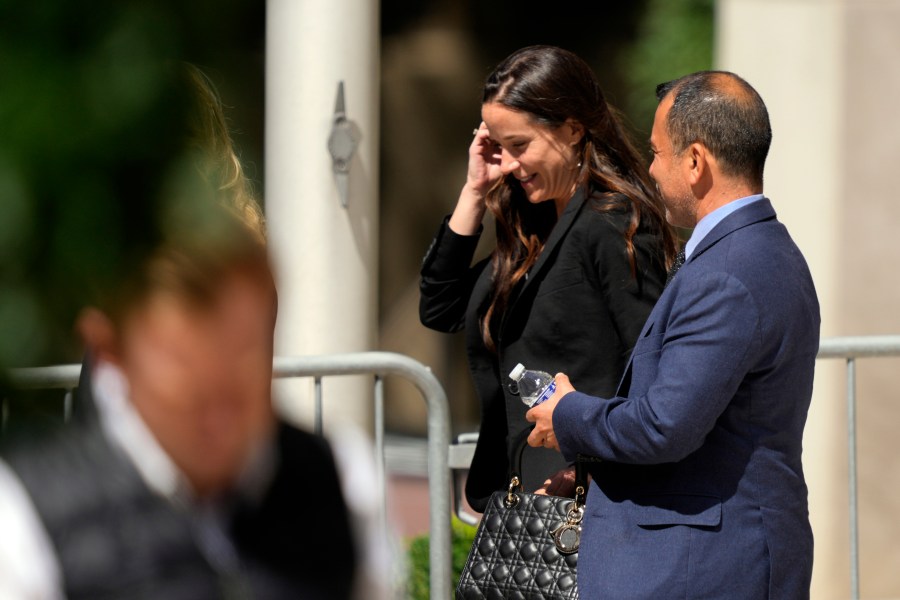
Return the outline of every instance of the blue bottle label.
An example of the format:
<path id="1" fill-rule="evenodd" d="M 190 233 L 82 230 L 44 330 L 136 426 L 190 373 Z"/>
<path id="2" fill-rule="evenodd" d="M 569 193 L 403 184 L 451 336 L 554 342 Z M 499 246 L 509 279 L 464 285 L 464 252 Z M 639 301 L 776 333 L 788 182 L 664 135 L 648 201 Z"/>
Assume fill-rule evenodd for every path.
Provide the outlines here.
<path id="1" fill-rule="evenodd" d="M 556 384 L 555 379 L 546 387 L 544 391 L 535 401 L 531 406 L 533 407 L 538 405 L 542 403 L 552 397 L 556 390 Z"/>

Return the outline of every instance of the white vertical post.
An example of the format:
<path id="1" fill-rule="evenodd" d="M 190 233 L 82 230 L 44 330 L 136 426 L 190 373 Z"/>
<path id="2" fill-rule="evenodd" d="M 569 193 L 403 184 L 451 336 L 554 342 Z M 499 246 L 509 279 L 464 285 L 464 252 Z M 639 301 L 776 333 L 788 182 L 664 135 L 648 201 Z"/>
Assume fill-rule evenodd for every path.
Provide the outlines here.
<path id="1" fill-rule="evenodd" d="M 267 0 L 266 64 L 265 199 L 270 243 L 279 285 L 279 313 L 275 352 L 280 355 L 303 355 L 371 350 L 375 343 L 376 327 L 378 146 L 379 100 L 379 6 L 377 0 Z M 367 424 L 371 413 L 372 380 L 362 377 L 328 381 L 325 387 L 324 422 L 326 431 L 330 421 L 346 419 Z M 344 82 L 346 117 L 361 135 L 349 167 L 348 207 L 342 207 L 337 180 L 327 146 L 332 127 L 339 82 Z M 309 423 L 314 406 L 311 382 L 278 383 L 276 398 L 289 416 Z"/>
<path id="2" fill-rule="evenodd" d="M 773 143 L 765 170 L 765 192 L 808 260 L 821 304 L 823 336 L 836 334 L 842 318 L 840 311 L 839 257 L 843 181 L 842 148 L 845 73 L 844 68 L 843 0 L 717 0 L 716 67 L 733 71 L 747 79 L 759 92 L 768 106 L 773 130 Z M 824 600 L 846 598 L 848 589 L 846 457 L 843 402 L 839 365 L 819 362 L 816 368 L 816 385 L 804 439 L 804 468 L 809 488 L 810 516 L 815 538 L 812 597 Z"/>

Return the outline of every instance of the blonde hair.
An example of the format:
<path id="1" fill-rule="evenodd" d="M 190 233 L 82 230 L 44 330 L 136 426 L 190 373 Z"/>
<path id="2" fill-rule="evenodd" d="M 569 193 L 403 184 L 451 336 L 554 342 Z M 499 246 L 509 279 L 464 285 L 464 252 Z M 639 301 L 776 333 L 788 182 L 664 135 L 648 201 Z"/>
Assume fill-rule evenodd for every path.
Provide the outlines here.
<path id="1" fill-rule="evenodd" d="M 117 281 L 98 286 L 95 303 L 117 324 L 121 324 L 124 315 L 158 292 L 168 292 L 199 306 L 209 305 L 215 298 L 225 278 L 231 273 L 239 271 L 252 275 L 275 294 L 274 281 L 268 261 L 265 219 L 250 181 L 246 176 L 234 148 L 219 95 L 209 78 L 196 66 L 184 64 L 177 74 L 177 84 L 186 101 L 187 130 L 180 136 L 181 142 L 164 173 L 160 173 L 161 181 L 153 222 L 147 222 L 148 240 L 134 241 L 127 265 Z"/>
<path id="2" fill-rule="evenodd" d="M 203 177 L 216 189 L 220 204 L 235 214 L 264 240 L 267 236 L 265 218 L 251 183 L 245 174 L 239 158 L 236 154 L 225 116 L 222 101 L 214 85 L 206 74 L 194 65 L 186 64 L 186 73 L 195 101 L 193 120 L 192 142 L 200 156 L 198 167 Z"/>

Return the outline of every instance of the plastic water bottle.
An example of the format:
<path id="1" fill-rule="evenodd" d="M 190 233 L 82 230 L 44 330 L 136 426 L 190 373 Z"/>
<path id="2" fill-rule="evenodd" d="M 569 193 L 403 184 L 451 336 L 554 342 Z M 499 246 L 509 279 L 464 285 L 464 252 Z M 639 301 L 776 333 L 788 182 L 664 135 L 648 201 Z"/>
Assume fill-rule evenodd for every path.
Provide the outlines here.
<path id="1" fill-rule="evenodd" d="M 550 398 L 556 392 L 556 383 L 554 377 L 548 373 L 541 371 L 527 370 L 520 362 L 509 374 L 509 378 L 517 382 L 519 394 L 522 401 L 529 407 L 534 407 Z"/>

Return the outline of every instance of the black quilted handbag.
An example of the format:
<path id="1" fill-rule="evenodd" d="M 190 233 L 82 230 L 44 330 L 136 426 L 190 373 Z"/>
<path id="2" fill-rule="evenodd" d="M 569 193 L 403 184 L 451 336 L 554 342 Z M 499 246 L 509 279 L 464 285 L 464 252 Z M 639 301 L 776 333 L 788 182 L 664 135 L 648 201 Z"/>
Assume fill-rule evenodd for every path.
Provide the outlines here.
<path id="1" fill-rule="evenodd" d="M 578 599 L 576 572 L 586 489 L 583 464 L 579 461 L 576 466 L 576 499 L 527 493 L 522 492 L 518 475 L 513 474 L 507 491 L 498 491 L 493 494 L 483 515 L 458 585 L 456 595 L 458 600 L 514 600 Z M 518 455 L 520 465 L 521 449 Z"/>

